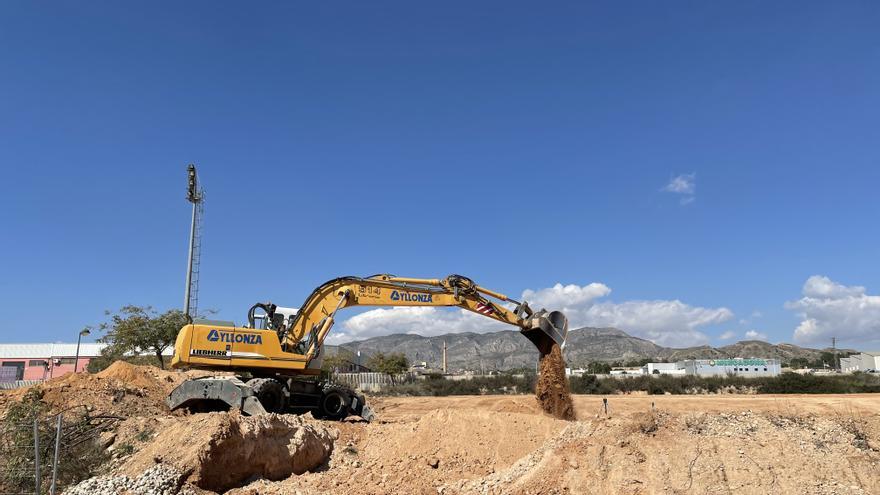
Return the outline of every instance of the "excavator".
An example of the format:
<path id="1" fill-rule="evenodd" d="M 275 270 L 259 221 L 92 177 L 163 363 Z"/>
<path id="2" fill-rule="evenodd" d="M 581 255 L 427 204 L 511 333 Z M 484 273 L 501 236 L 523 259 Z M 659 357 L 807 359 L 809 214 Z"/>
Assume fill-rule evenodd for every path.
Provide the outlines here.
<path id="1" fill-rule="evenodd" d="M 172 410 L 183 408 L 198 411 L 238 409 L 248 415 L 268 413 L 310 413 L 317 418 L 341 420 L 351 414 L 369 421 L 376 417 L 362 395 L 347 387 L 318 379 L 325 355 L 324 342 L 334 323 L 339 309 L 358 306 L 407 306 L 458 307 L 492 319 L 518 327 L 521 333 L 534 344 L 542 355 L 548 354 L 554 345 L 564 346 L 569 324 L 564 314 L 558 311 L 534 310 L 525 302 L 516 301 L 498 292 L 487 289 L 460 275 L 450 275 L 442 279 L 410 278 L 381 274 L 365 278 L 349 276 L 330 280 L 313 291 L 299 309 L 283 308 L 270 303 L 257 303 L 249 310 L 247 327 L 238 327 L 231 323 L 195 321 L 183 327 L 177 335 L 171 366 L 176 369 L 189 368 L 230 372 L 226 375 L 186 380 L 168 395 L 167 404 Z"/>

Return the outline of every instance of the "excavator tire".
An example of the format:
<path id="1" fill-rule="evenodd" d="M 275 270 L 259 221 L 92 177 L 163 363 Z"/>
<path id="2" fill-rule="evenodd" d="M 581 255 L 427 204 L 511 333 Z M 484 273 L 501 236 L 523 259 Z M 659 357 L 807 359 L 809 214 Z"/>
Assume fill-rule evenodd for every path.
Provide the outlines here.
<path id="1" fill-rule="evenodd" d="M 351 392 L 347 388 L 338 386 L 330 386 L 323 389 L 319 405 L 318 415 L 322 418 L 339 421 L 345 418 L 349 415 L 349 407 L 351 403 Z"/>
<path id="2" fill-rule="evenodd" d="M 286 406 L 286 400 L 284 392 L 284 386 L 280 381 L 270 378 L 256 378 L 248 381 L 247 385 L 252 389 L 254 394 L 267 412 L 280 414 L 285 412 Z"/>

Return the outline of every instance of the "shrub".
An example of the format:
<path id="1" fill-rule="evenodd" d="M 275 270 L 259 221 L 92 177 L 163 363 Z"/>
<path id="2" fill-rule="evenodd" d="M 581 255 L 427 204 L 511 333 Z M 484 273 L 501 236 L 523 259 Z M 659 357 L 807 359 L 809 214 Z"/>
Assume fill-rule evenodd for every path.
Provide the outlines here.
<path id="1" fill-rule="evenodd" d="M 719 393 L 726 390 L 781 394 L 867 393 L 880 391 L 880 376 L 861 373 L 825 376 L 785 373 L 775 377 L 761 377 L 749 378 L 735 375 L 721 376 L 700 376 L 646 375 L 622 378 L 601 378 L 590 374 L 570 377 L 570 388 L 573 393 L 601 395 L 642 392 L 652 395 L 675 394 Z M 457 381 L 446 379 L 439 375 L 429 375 L 423 380 L 386 388 L 381 394 L 393 395 L 444 396 L 449 395 L 483 395 L 521 393 L 533 393 L 535 383 L 535 374 L 518 376 L 503 374 Z"/>
<path id="2" fill-rule="evenodd" d="M 52 472 L 51 468 L 55 448 L 56 416 L 49 416 L 46 404 L 41 401 L 43 395 L 37 387 L 29 391 L 20 402 L 12 402 L 8 407 L 0 423 L 0 493 L 20 493 L 34 491 L 34 430 L 32 426 L 37 419 L 37 434 L 39 438 L 42 493 L 48 493 Z M 57 483 L 60 488 L 77 483 L 94 475 L 101 464 L 107 460 L 107 456 L 96 440 L 99 429 L 83 408 L 82 410 L 69 410 L 63 414 L 61 449 L 59 453 L 59 462 Z"/>

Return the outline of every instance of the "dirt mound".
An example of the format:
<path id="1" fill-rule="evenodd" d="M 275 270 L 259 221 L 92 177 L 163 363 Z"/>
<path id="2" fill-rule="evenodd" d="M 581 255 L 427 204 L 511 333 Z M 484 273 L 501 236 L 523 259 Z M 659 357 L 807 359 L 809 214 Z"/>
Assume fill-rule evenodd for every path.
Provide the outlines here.
<path id="1" fill-rule="evenodd" d="M 135 416 L 155 416 L 169 413 L 164 399 L 172 389 L 187 379 L 206 374 L 200 371 L 179 372 L 162 370 L 153 366 L 135 365 L 118 360 L 106 369 L 96 374 L 82 373 L 69 373 L 63 376 L 48 380 L 38 385 L 14 390 L 3 394 L 0 409 L 10 401 L 18 401 L 30 390 L 35 388 L 41 391 L 43 402 L 49 405 L 52 411 L 61 411 L 77 407 L 84 407 L 96 414 L 101 414 L 126 417 Z"/>
<path id="2" fill-rule="evenodd" d="M 117 380 L 131 387 L 148 388 L 157 388 L 163 386 L 162 382 L 164 377 L 168 381 L 174 379 L 169 377 L 169 373 L 153 367 L 133 365 L 123 361 L 116 361 L 107 368 L 97 373 L 95 376 L 100 378 Z"/>
<path id="3" fill-rule="evenodd" d="M 116 473 L 136 477 L 158 462 L 169 465 L 186 475 L 186 481 L 200 488 L 221 493 L 255 479 L 279 480 L 317 468 L 326 462 L 333 449 L 334 434 L 319 423 L 309 421 L 300 416 L 268 414 L 245 418 L 237 413 L 210 413 L 185 417 L 163 427 L 156 437 L 122 464 Z"/>
<path id="4" fill-rule="evenodd" d="M 540 373 L 536 387 L 536 396 L 541 409 L 559 419 L 570 420 L 575 420 L 576 416 L 569 389 L 569 385 L 565 372 L 565 366 L 560 347 L 554 343 L 549 354 L 543 354 L 540 358 Z"/>
<path id="5" fill-rule="evenodd" d="M 326 470 L 295 477 L 276 483 L 258 481 L 232 492 L 236 495 L 256 495 L 306 493 L 383 494 L 391 493 L 436 494 L 439 487 L 458 480 L 481 477 L 506 468 L 538 447 L 567 425 L 534 409 L 530 414 L 499 412 L 481 408 L 445 408 L 430 411 L 416 418 L 395 423 L 345 423 L 337 424 L 341 434 Z"/>

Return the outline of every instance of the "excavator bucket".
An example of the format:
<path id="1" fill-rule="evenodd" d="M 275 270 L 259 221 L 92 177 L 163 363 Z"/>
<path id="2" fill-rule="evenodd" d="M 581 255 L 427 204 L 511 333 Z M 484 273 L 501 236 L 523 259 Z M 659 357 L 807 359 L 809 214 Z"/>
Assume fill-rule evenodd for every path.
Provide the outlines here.
<path id="1" fill-rule="evenodd" d="M 529 318 L 528 322 L 528 326 L 521 331 L 538 349 L 542 355 L 549 354 L 554 344 L 564 346 L 568 330 L 568 322 L 566 317 L 562 312 L 556 311 L 547 312 L 542 311 Z"/>

